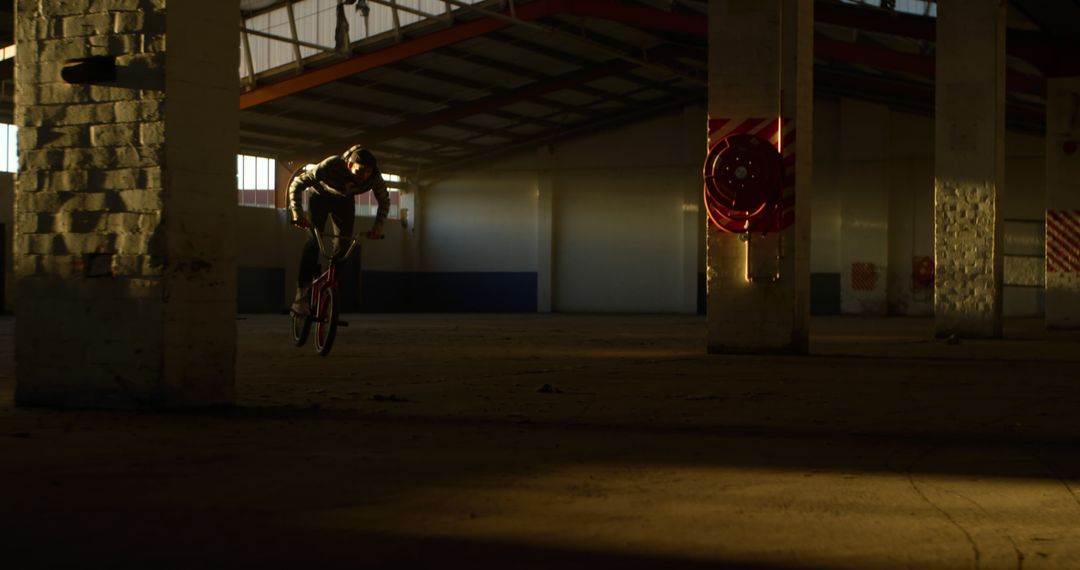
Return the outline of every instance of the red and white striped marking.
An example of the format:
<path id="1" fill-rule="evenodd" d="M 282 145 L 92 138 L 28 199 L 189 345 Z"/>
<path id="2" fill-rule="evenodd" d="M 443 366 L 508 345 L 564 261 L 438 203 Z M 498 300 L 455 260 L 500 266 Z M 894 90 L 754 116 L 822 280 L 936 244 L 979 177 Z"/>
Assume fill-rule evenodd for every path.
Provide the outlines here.
<path id="1" fill-rule="evenodd" d="M 1080 210 L 1047 210 L 1046 223 L 1046 271 L 1051 272 L 1080 272 Z"/>
<path id="2" fill-rule="evenodd" d="M 784 168 L 784 176 L 781 192 L 780 206 L 770 231 L 780 231 L 794 224 L 795 188 L 795 165 L 796 161 L 795 150 L 795 123 L 793 119 L 783 119 L 779 117 L 772 118 L 717 118 L 708 120 L 708 144 L 710 148 L 725 137 L 737 134 L 751 134 L 766 140 L 776 146 L 782 157 Z"/>

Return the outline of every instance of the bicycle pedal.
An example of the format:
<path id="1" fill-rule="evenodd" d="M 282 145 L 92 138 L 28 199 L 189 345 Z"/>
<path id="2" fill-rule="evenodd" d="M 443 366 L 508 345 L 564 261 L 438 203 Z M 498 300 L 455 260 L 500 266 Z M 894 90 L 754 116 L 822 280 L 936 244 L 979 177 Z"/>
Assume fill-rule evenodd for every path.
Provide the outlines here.
<path id="1" fill-rule="evenodd" d="M 338 326 L 341 327 L 348 327 L 349 325 L 348 321 L 338 320 Z"/>

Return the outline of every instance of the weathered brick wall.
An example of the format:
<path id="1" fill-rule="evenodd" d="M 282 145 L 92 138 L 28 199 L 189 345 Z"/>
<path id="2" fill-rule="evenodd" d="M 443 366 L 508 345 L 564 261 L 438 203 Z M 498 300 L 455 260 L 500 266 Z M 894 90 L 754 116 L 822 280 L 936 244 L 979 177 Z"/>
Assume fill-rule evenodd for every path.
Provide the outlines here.
<path id="1" fill-rule="evenodd" d="M 17 0 L 16 112 L 21 162 L 16 185 L 14 256 L 19 303 L 16 309 L 17 401 L 26 404 L 90 406 L 178 406 L 231 402 L 235 329 L 235 265 L 226 232 L 235 209 L 235 176 L 236 130 L 236 1 L 206 0 Z M 96 55 L 116 55 L 117 81 L 98 85 L 70 85 L 59 77 L 65 60 Z"/>
<path id="2" fill-rule="evenodd" d="M 977 336 L 995 336 L 993 314 L 1000 318 L 1001 291 L 1003 272 L 995 269 L 996 260 L 1002 260 L 1002 253 L 996 243 L 995 228 L 998 223 L 999 187 L 995 184 L 953 180 L 940 177 L 936 180 L 935 199 L 935 249 L 937 257 L 935 271 L 935 308 L 939 325 L 944 333 Z"/>

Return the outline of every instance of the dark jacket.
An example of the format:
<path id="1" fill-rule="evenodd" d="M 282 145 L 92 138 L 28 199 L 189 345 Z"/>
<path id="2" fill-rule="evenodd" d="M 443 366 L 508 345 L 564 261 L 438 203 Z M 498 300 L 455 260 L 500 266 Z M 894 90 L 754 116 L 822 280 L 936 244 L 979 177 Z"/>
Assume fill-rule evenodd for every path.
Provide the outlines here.
<path id="1" fill-rule="evenodd" d="M 371 191 L 374 192 L 378 204 L 375 225 L 381 227 L 389 212 L 390 204 L 389 193 L 382 175 L 376 167 L 371 175 L 362 181 L 350 172 L 343 157 L 338 154 L 327 158 L 318 164 L 316 168 L 304 172 L 294 177 L 288 188 L 288 203 L 291 211 L 301 212 L 301 195 L 304 190 L 309 190 L 316 195 L 327 195 L 345 197 L 351 197 Z"/>

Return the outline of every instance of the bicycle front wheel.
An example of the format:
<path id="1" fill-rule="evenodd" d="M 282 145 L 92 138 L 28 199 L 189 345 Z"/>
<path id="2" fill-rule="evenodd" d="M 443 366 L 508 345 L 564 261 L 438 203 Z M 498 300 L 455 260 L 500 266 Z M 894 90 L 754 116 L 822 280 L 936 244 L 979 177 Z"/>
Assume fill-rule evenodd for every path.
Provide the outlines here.
<path id="1" fill-rule="evenodd" d="M 331 288 L 324 291 L 319 300 L 317 313 L 318 317 L 315 329 L 315 347 L 318 353 L 324 356 L 329 353 L 335 339 L 338 324 L 339 312 L 336 296 L 336 288 Z"/>
<path id="2" fill-rule="evenodd" d="M 312 317 L 305 315 L 299 315 L 295 313 L 290 313 L 291 319 L 292 338 L 295 346 L 300 347 L 305 344 L 310 332 Z"/>

